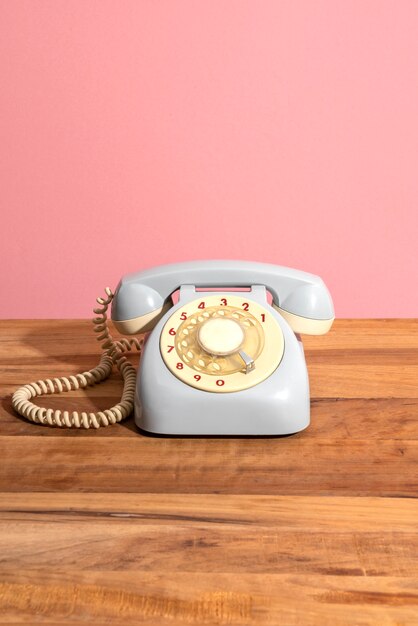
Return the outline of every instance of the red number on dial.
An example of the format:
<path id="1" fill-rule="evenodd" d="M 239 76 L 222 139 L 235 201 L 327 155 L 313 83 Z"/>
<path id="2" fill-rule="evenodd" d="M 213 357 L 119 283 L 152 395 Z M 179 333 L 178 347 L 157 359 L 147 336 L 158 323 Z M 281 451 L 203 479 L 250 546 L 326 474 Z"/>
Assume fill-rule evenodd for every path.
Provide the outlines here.
<path id="1" fill-rule="evenodd" d="M 265 315 L 263 312 L 261 315 L 262 322 L 265 322 Z"/>
<path id="2" fill-rule="evenodd" d="M 179 362 L 178 362 L 176 366 L 176 368 L 180 370 L 183 369 L 183 363 Z"/>
<path id="3" fill-rule="evenodd" d="M 203 301 L 198 305 L 198 309 L 204 309 L 205 307 L 205 302 Z"/>
<path id="4" fill-rule="evenodd" d="M 249 309 L 249 304 L 247 303 L 243 303 L 242 306 L 245 312 L 246 310 L 246 313 Z"/>
<path id="5" fill-rule="evenodd" d="M 170 345 L 166 347 L 168 347 L 168 348 L 167 352 L 170 353 L 174 348 L 175 347 Z"/>
<path id="6" fill-rule="evenodd" d="M 218 386 L 222 386 L 226 383 L 225 382 L 223 379 L 218 379 L 216 382 L 216 385 Z"/>
<path id="7" fill-rule="evenodd" d="M 186 320 L 187 318 L 187 316 L 185 312 L 182 312 L 180 318 L 182 320 Z"/>
<path id="8" fill-rule="evenodd" d="M 169 334 L 173 336 L 177 333 L 176 332 L 174 328 L 172 328 L 169 330 Z"/>
<path id="9" fill-rule="evenodd" d="M 195 375 L 194 378 L 197 382 L 198 381 L 201 379 L 201 376 L 199 375 Z"/>
<path id="10" fill-rule="evenodd" d="M 223 298 L 221 300 L 221 305 L 226 306 L 227 306 L 227 299 Z"/>

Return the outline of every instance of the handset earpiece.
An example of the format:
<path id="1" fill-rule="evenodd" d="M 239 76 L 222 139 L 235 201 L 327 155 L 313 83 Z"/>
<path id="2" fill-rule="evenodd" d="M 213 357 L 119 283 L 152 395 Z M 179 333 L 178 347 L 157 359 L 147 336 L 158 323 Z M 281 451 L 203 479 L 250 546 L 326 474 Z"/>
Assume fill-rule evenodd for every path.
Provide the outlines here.
<path id="1" fill-rule="evenodd" d="M 164 300 L 160 293 L 151 287 L 137 282 L 126 282 L 122 279 L 116 290 L 112 305 L 111 318 L 116 329 L 123 334 L 133 334 L 147 332 L 153 329 L 156 324 L 160 319 L 172 305 L 171 298 Z"/>
<path id="2" fill-rule="evenodd" d="M 295 333 L 315 335 L 321 335 L 327 333 L 330 329 L 334 320 L 334 311 L 331 297 L 323 281 L 317 277 L 317 283 L 300 284 L 290 291 L 282 301 L 278 304 L 273 300 L 273 306 L 289 324 Z"/>

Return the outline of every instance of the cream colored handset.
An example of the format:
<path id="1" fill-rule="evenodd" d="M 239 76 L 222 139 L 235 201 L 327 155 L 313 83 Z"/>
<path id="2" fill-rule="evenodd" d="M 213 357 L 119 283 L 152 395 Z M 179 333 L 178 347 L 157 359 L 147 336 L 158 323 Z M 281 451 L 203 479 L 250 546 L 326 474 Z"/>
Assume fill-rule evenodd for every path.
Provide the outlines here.
<path id="1" fill-rule="evenodd" d="M 140 428 L 154 433 L 223 435 L 248 434 L 287 434 L 299 431 L 309 425 L 309 382 L 299 333 L 322 334 L 328 331 L 334 319 L 332 300 L 322 280 L 316 276 L 288 268 L 267 264 L 236 261 L 198 261 L 158 267 L 123 277 L 114 296 L 108 288 L 105 299 L 99 298 L 94 324 L 104 351 L 99 367 L 68 378 L 55 378 L 26 385 L 15 392 L 12 403 L 18 412 L 35 422 L 67 427 L 97 427 L 122 420 L 135 408 L 135 421 Z M 119 403 L 106 411 L 95 413 L 60 412 L 39 407 L 32 402 L 34 397 L 46 393 L 57 393 L 100 382 L 110 374 L 113 364 L 119 368 L 125 380 L 123 396 Z M 147 338 L 137 375 L 124 353 L 134 347 L 141 350 L 142 344 L 139 339 L 114 341 L 110 335 L 106 318 L 107 309 L 112 299 L 112 319 L 116 329 L 126 335 L 153 331 Z M 181 288 L 178 302 L 173 304 L 172 293 Z M 274 301 L 269 306 L 266 289 L 270 292 Z"/>

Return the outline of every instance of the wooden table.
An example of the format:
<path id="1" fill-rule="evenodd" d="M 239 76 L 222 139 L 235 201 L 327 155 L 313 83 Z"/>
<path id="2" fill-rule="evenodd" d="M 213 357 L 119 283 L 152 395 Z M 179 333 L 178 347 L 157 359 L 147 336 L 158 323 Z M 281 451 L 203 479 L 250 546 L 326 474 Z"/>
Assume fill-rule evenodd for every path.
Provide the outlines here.
<path id="1" fill-rule="evenodd" d="M 87 321 L 1 321 L 1 380 L 3 401 L 1 410 L 0 591 L 0 624 L 168 624 L 377 625 L 418 625 L 418 320 L 339 320 L 327 336 L 305 339 L 312 398 L 312 424 L 307 431 L 288 438 L 159 438 L 138 434 L 132 421 L 97 431 L 60 430 L 31 424 L 17 417 L 11 408 L 11 391 L 24 382 L 90 368 L 97 361 L 98 347 Z M 109 382 L 62 398 L 48 398 L 49 407 L 107 408 L 118 397 L 122 385 L 116 373 Z"/>

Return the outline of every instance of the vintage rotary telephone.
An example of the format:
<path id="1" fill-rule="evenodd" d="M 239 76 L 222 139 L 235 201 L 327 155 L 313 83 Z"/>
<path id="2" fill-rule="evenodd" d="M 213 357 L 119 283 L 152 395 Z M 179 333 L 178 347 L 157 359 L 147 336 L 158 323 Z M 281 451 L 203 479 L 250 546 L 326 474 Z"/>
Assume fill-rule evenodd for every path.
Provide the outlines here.
<path id="1" fill-rule="evenodd" d="M 67 427 L 97 427 L 120 421 L 130 414 L 134 405 L 136 425 L 152 433 L 199 435 L 278 435 L 294 433 L 308 427 L 310 417 L 309 384 L 302 343 L 298 333 L 323 334 L 330 330 L 334 317 L 333 304 L 329 293 L 320 277 L 292 269 L 268 264 L 237 261 L 197 261 L 157 267 L 125 276 L 118 285 L 115 295 L 107 288 L 107 298 L 99 298 L 93 322 L 104 351 L 99 366 L 76 376 L 49 379 L 28 384 L 15 391 L 12 403 L 18 412 L 34 422 Z M 41 408 L 31 401 L 36 396 L 75 389 L 99 382 L 108 377 L 115 363 L 124 377 L 124 390 L 120 402 L 110 409 L 96 413 L 79 413 Z M 112 323 L 123 334 L 151 333 L 145 342 L 138 375 L 124 354 L 133 347 L 142 349 L 142 340 L 112 340 L 107 324 L 107 309 L 112 301 Z M 174 305 L 171 295 L 180 288 L 178 302 Z M 272 294 L 272 305 L 268 304 L 267 290 Z"/>

